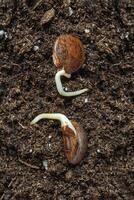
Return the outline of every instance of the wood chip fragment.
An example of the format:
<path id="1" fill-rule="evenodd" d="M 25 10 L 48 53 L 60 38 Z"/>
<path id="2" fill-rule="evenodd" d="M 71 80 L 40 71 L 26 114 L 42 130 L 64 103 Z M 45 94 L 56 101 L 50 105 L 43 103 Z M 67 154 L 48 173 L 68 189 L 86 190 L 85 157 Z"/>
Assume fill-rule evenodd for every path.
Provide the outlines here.
<path id="1" fill-rule="evenodd" d="M 55 10 L 53 8 L 45 12 L 41 19 L 40 24 L 43 25 L 49 22 L 54 18 L 55 14 Z"/>

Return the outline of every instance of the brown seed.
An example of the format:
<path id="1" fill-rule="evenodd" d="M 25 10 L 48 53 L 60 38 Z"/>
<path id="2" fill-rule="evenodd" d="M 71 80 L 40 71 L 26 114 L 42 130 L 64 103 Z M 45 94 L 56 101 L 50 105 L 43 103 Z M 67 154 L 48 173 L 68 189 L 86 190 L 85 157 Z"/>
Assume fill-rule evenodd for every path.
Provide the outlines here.
<path id="1" fill-rule="evenodd" d="M 64 144 L 64 148 L 65 154 L 69 162 L 73 164 L 78 164 L 83 158 L 84 157 L 87 150 L 87 136 L 84 130 L 78 123 L 73 121 L 72 123 L 76 130 L 76 135 L 73 131 L 73 130 L 66 126 L 67 127 L 62 127 L 63 139 Z"/>
<path id="2" fill-rule="evenodd" d="M 41 20 L 40 24 L 43 25 L 49 22 L 54 18 L 55 14 L 55 10 L 53 8 L 51 9 L 47 11 L 46 11 L 41 19 Z"/>
<path id="3" fill-rule="evenodd" d="M 56 41 L 54 45 L 53 54 L 53 61 L 57 68 L 62 69 L 60 68 L 64 68 L 65 72 L 71 74 L 79 69 L 83 63 L 85 59 L 85 55 L 83 45 L 79 38 L 70 34 L 65 34 L 60 36 L 59 36 Z"/>

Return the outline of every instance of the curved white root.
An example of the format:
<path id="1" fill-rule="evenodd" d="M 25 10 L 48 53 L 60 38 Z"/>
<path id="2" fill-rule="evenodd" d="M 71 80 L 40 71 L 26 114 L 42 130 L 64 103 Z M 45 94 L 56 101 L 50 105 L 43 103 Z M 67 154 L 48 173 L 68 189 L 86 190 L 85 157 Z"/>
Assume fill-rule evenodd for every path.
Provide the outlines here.
<path id="1" fill-rule="evenodd" d="M 81 94 L 89 90 L 87 88 L 85 89 L 80 90 L 71 92 L 68 92 L 64 91 L 62 85 L 61 80 L 61 76 L 66 76 L 64 77 L 70 78 L 71 76 L 71 74 L 67 74 L 64 69 L 59 71 L 58 71 L 55 76 L 55 80 L 57 89 L 60 95 L 69 97 L 70 96 L 76 96 Z"/>
<path id="2" fill-rule="evenodd" d="M 30 124 L 32 125 L 38 122 L 39 120 L 44 119 L 51 119 L 58 120 L 62 123 L 61 124 L 62 127 L 67 126 L 71 129 L 72 129 L 75 134 L 76 134 L 76 130 L 69 119 L 64 115 L 59 113 L 44 113 L 40 114 L 33 119 Z"/>

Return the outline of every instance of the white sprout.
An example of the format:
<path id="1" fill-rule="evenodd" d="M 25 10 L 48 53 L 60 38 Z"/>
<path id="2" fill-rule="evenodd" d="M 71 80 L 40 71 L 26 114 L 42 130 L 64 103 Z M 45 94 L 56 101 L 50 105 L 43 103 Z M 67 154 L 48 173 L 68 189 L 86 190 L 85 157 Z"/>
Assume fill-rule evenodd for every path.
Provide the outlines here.
<path id="1" fill-rule="evenodd" d="M 76 134 L 76 130 L 69 119 L 64 115 L 59 113 L 44 113 L 40 114 L 33 119 L 30 124 L 32 125 L 38 122 L 39 120 L 44 119 L 50 119 L 59 120 L 61 123 L 61 127 L 63 127 L 67 126 L 71 129 L 72 129 L 75 134 Z"/>
<path id="2" fill-rule="evenodd" d="M 89 90 L 87 88 L 85 89 L 80 90 L 71 92 L 68 92 L 64 91 L 62 85 L 61 80 L 61 76 L 65 76 L 66 78 L 70 78 L 71 76 L 71 74 L 66 73 L 64 69 L 63 69 L 59 71 L 58 71 L 55 76 L 55 80 L 57 89 L 60 95 L 63 96 L 69 96 L 67 97 L 72 96 L 76 96 L 81 94 Z"/>

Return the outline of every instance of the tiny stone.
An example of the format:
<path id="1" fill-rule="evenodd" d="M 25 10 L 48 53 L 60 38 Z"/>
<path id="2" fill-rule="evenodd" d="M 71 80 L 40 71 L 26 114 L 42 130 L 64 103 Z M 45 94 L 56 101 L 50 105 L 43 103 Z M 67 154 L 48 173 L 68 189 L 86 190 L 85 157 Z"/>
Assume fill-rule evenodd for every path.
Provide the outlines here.
<path id="1" fill-rule="evenodd" d="M 43 161 L 43 166 L 44 166 L 47 171 L 48 169 L 48 161 L 46 160 Z"/>
<path id="2" fill-rule="evenodd" d="M 68 91 L 68 88 L 66 87 L 63 89 L 66 91 Z"/>
<path id="3" fill-rule="evenodd" d="M 49 135 L 48 138 L 51 139 L 52 137 L 52 135 Z"/>
<path id="4" fill-rule="evenodd" d="M 86 98 L 85 101 L 86 104 L 88 102 L 88 98 Z"/>
<path id="5" fill-rule="evenodd" d="M 85 33 L 89 33 L 91 31 L 89 29 L 85 29 Z"/>
<path id="6" fill-rule="evenodd" d="M 123 32 L 120 36 L 120 37 L 123 41 L 124 38 L 124 36 Z"/>
<path id="7" fill-rule="evenodd" d="M 4 30 L 0 30 L 0 39 L 4 38 L 5 36 L 5 34 Z"/>
<path id="8" fill-rule="evenodd" d="M 127 40 L 129 37 L 129 32 L 126 32 L 125 37 Z"/>
<path id="9" fill-rule="evenodd" d="M 70 6 L 68 9 L 69 9 L 69 15 L 70 17 L 73 13 L 73 10 Z"/>
<path id="10" fill-rule="evenodd" d="M 5 33 L 5 39 L 9 38 L 8 37 L 8 35 L 6 31 Z"/>
<path id="11" fill-rule="evenodd" d="M 97 153 L 100 153 L 100 149 L 97 149 Z"/>
<path id="12" fill-rule="evenodd" d="M 35 51 L 39 50 L 39 46 L 36 46 L 36 44 L 33 48 L 34 52 Z"/>
<path id="13" fill-rule="evenodd" d="M 29 152 L 32 153 L 32 149 L 30 149 Z"/>

